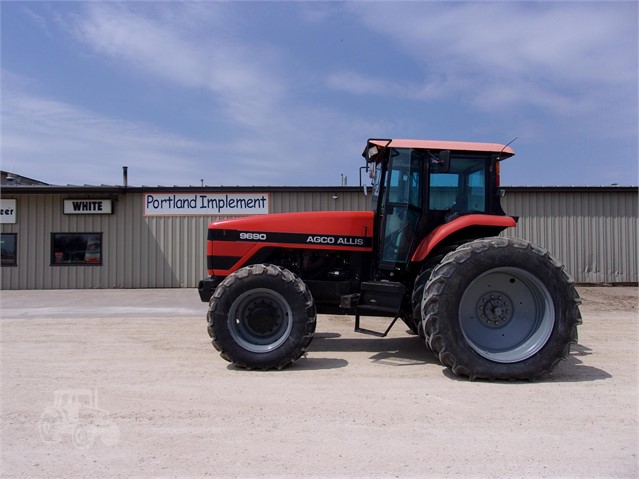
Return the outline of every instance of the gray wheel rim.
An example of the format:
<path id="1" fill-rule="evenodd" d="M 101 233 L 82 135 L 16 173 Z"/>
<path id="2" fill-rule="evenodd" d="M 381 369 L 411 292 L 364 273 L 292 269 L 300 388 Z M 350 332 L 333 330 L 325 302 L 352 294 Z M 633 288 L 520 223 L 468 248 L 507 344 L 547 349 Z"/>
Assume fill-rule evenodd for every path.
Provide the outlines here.
<path id="1" fill-rule="evenodd" d="M 282 345 L 287 339 L 292 329 L 292 312 L 286 300 L 277 292 L 269 289 L 260 288 L 247 291 L 236 298 L 230 309 L 228 317 L 228 326 L 233 339 L 243 348 L 254 353 L 263 353 L 271 351 Z"/>
<path id="2" fill-rule="evenodd" d="M 459 323 L 464 337 L 473 350 L 485 358 L 500 363 L 515 363 L 531 357 L 541 350 L 551 335 L 555 321 L 555 312 L 551 294 L 545 285 L 534 275 L 522 269 L 513 267 L 503 267 L 490 270 L 474 279 L 463 293 L 459 308 Z"/>

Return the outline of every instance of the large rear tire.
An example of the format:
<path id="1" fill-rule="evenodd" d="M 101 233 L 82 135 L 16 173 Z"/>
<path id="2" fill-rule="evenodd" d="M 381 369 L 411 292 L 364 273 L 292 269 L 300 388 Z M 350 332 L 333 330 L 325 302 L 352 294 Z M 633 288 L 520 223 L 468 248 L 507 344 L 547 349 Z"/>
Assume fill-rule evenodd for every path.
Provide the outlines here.
<path id="1" fill-rule="evenodd" d="M 312 296 L 303 281 L 291 272 L 278 266 L 259 264 L 243 268 L 225 278 L 216 289 L 209 303 L 208 322 L 208 329 L 213 345 L 220 353 L 221 357 L 239 367 L 250 369 L 282 369 L 301 357 L 311 343 L 316 328 L 316 310 Z"/>
<path id="2" fill-rule="evenodd" d="M 447 255 L 433 272 L 425 290 L 422 306 L 422 319 L 429 346 L 443 364 L 456 374 L 476 378 L 499 379 L 535 379 L 549 373 L 560 360 L 568 356 L 571 344 L 577 342 L 577 325 L 582 322 L 578 308 L 580 301 L 572 280 L 566 273 L 563 266 L 545 250 L 522 240 L 510 238 L 488 238 L 468 243 Z"/>
<path id="3" fill-rule="evenodd" d="M 439 249 L 431 258 L 427 260 L 416 278 L 411 299 L 411 303 L 413 310 L 412 321 L 412 325 L 407 323 L 412 332 L 418 335 L 425 340 L 427 347 L 429 338 L 425 337 L 422 321 L 422 301 L 425 287 L 429 280 L 433 271 L 440 263 L 447 254 L 460 246 L 465 242 L 456 242 Z"/>

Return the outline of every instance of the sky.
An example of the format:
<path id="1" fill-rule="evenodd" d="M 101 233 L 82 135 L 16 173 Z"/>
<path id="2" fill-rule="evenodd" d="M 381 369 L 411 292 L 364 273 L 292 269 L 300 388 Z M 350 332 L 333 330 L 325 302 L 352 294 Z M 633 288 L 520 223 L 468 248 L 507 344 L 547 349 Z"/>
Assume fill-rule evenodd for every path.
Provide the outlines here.
<path id="1" fill-rule="evenodd" d="M 517 155 L 501 164 L 503 186 L 589 186 L 638 184 L 638 2 L 609 1 L 337 2 L 328 1 L 284 2 L 214 1 L 192 2 L 44 2 L 2 1 L 0 5 L 1 33 L 0 80 L 2 170 L 57 185 L 122 185 L 122 167 L 127 165 L 129 186 L 318 186 L 359 185 L 363 149 L 368 138 L 404 138 L 511 143 Z"/>

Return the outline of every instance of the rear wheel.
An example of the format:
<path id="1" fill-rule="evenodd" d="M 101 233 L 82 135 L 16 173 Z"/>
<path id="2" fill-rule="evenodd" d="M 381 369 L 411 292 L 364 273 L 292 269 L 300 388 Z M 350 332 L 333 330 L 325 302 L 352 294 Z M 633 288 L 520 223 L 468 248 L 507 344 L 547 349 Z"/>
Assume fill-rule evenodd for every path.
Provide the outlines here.
<path id="1" fill-rule="evenodd" d="M 522 269 L 514 267 L 493 268 L 473 280 L 464 291 L 459 306 L 459 316 L 460 328 L 466 341 L 474 351 L 484 358 L 503 363 L 512 363 L 524 360 L 536 354 L 546 343 L 553 329 L 555 317 L 554 304 L 549 290 L 538 278 Z"/>
<path id="2" fill-rule="evenodd" d="M 273 265 L 258 264 L 242 268 L 222 281 L 211 298 L 208 315 L 208 329 L 214 346 L 223 358 L 237 366 L 249 369 L 281 369 L 301 357 L 312 341 L 316 323 L 316 312 L 312 296 L 301 279 L 286 269 Z"/>
<path id="3" fill-rule="evenodd" d="M 551 371 L 559 361 L 568 355 L 571 343 L 577 342 L 577 326 L 581 321 L 578 307 L 579 298 L 572 281 L 565 272 L 563 266 L 551 257 L 548 252 L 525 241 L 511 238 L 489 238 L 471 242 L 448 254 L 434 271 L 425 291 L 422 306 L 423 325 L 431 348 L 438 356 L 441 362 L 456 374 L 477 378 L 502 379 L 534 379 Z"/>

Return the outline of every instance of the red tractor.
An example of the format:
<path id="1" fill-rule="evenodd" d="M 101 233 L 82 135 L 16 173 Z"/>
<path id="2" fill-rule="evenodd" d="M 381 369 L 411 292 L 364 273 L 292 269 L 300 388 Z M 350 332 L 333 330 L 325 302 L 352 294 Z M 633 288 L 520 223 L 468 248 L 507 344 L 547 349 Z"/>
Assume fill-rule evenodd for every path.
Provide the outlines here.
<path id="1" fill-rule="evenodd" d="M 347 313 L 355 316 L 355 330 L 385 336 L 397 319 L 402 319 L 413 333 L 420 335 L 439 360 L 456 374 L 475 379 L 534 379 L 550 372 L 560 360 L 566 358 L 577 339 L 577 325 L 581 323 L 578 294 L 564 267 L 545 250 L 524 240 L 496 236 L 506 228 L 516 226 L 517 218 L 506 215 L 500 204 L 500 161 L 514 155 L 513 149 L 501 144 L 393 139 L 368 139 L 363 155 L 372 180 L 371 211 L 272 214 L 212 222 L 208 228 L 207 259 L 209 277 L 199 282 L 200 299 L 209 302 L 208 332 L 221 357 L 239 367 L 265 370 L 286 367 L 303 355 L 314 337 L 317 313 Z M 360 328 L 360 316 L 382 316 L 394 319 L 383 335 Z"/>

